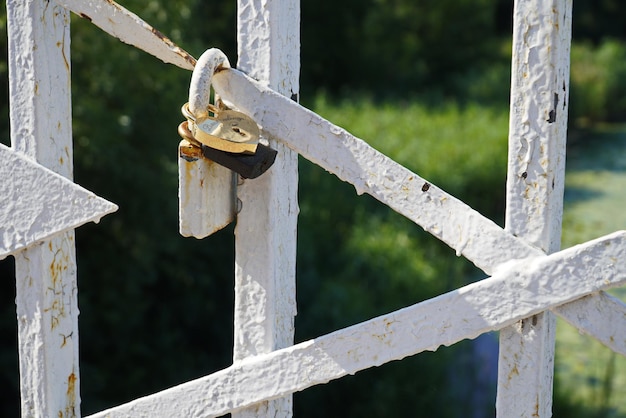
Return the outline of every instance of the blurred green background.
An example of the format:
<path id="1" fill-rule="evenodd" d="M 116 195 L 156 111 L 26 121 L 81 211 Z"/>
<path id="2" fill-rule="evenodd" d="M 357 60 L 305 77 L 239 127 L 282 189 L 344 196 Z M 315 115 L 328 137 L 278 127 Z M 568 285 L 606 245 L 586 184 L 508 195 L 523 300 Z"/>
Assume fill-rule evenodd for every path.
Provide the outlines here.
<path id="1" fill-rule="evenodd" d="M 224 368 L 232 363 L 233 226 L 201 241 L 177 235 L 177 125 L 182 119 L 178 109 L 187 99 L 190 73 L 166 64 L 107 35 L 88 22 L 72 16 L 72 73 L 75 169 L 76 182 L 119 205 L 119 212 L 77 230 L 79 285 L 82 413 L 88 414 Z M 503 224 L 510 78 L 512 1 L 494 0 L 302 0 L 301 103 L 346 129 L 499 223 Z M 423 300 L 483 277 L 475 267 L 408 220 L 303 159 L 300 165 L 296 340 L 302 341 Z M 626 6 L 616 0 L 576 0 L 574 5 L 570 113 L 563 241 L 564 248 L 626 226 Z M 452 417 L 486 417 L 494 415 L 497 334 L 492 334 L 362 372 L 294 395 L 296 416 L 386 417 L 397 416 Z M 554 417 L 626 417 L 626 361 L 564 323 L 558 323 Z M 197 57 L 209 47 L 219 47 L 236 63 L 236 1 L 171 0 L 167 1 L 119 1 Z M 0 263 L 0 416 L 19 416 L 19 404 L 13 259 Z M 5 35 L 0 38 L 0 88 L 5 98 L 1 104 L 0 141 L 8 145 L 8 81 Z M 3 8 L 0 23 L 6 33 L 6 12 Z"/>

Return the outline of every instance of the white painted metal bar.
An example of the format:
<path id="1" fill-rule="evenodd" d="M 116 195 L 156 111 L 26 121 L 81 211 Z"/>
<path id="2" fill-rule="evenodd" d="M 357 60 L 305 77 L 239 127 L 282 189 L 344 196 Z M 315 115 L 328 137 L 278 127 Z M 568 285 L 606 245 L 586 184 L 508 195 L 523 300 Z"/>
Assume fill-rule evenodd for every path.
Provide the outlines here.
<path id="1" fill-rule="evenodd" d="M 283 142 L 306 158 L 342 179 L 354 185 L 358 193 L 367 193 L 419 225 L 454 249 L 458 255 L 462 254 L 489 275 L 499 265 L 514 259 L 522 259 L 544 254 L 541 250 L 528 244 L 497 225 L 454 197 L 372 148 L 365 142 L 303 107 L 256 82 L 237 70 L 225 70 L 215 75 L 213 85 L 220 95 L 254 118 L 264 131 Z M 589 323 L 570 315 L 567 320 L 590 335 L 595 335 L 597 326 L 610 327 L 616 333 L 623 332 L 610 323 L 589 327 Z M 622 303 L 610 305 L 616 310 L 615 315 L 626 314 L 626 305 Z"/>
<path id="2" fill-rule="evenodd" d="M 80 16 L 88 20 L 106 32 L 124 42 L 143 50 L 167 63 L 171 63 L 183 69 L 192 70 L 196 61 L 191 55 L 182 49 L 161 33 L 133 13 L 111 0 L 56 0 L 56 2 Z"/>
<path id="3" fill-rule="evenodd" d="M 80 415 L 78 347 L 78 317 L 74 233 L 69 231 L 39 246 L 22 251 L 16 255 L 17 306 L 21 403 L 22 417 L 72 417 Z M 68 178 L 72 177 L 72 153 L 70 83 L 69 12 L 55 3 L 45 0 L 8 0 L 7 5 L 9 56 L 11 141 L 13 149 Z"/>
<path id="4" fill-rule="evenodd" d="M 318 384 L 427 350 L 435 350 L 442 345 L 451 345 L 463 339 L 474 338 L 482 333 L 508 326 L 519 320 L 594 292 L 626 283 L 626 231 L 621 231 L 551 255 L 513 262 L 503 266 L 491 277 L 426 301 L 297 345 L 245 360 L 219 372 L 93 415 L 95 417 L 217 416 L 244 408 L 263 400 L 276 398 Z"/>
<path id="5" fill-rule="evenodd" d="M 80 187 L 68 179 L 45 168 L 22 154 L 0 144 L 0 180 L 0 197 L 0 259 L 31 246 L 62 232 L 69 231 L 87 222 L 98 222 L 101 217 L 116 210 L 117 206 Z"/>
<path id="6" fill-rule="evenodd" d="M 582 332 L 587 334 L 587 330 L 594 330 L 592 336 L 615 352 L 620 354 L 626 357 L 626 312 L 623 311 L 623 302 L 618 299 L 603 292 L 596 294 L 587 296 L 578 300 L 574 303 L 567 304 L 553 308 L 553 311 Z"/>
<path id="7" fill-rule="evenodd" d="M 560 249 L 565 165 L 569 75 L 569 57 L 571 38 L 572 0 L 516 0 L 514 8 L 514 20 L 510 123 L 509 130 L 509 158 L 507 182 L 506 230 L 548 254 Z M 556 323 L 555 315 L 548 311 L 527 319 L 500 331 L 496 410 L 499 417 L 523 416 L 551 417 Z"/>
<path id="8" fill-rule="evenodd" d="M 295 279 L 297 214 L 298 155 L 284 144 L 269 136 L 269 145 L 278 151 L 275 164 L 258 179 L 241 181 L 236 190 L 240 207 L 235 232 L 235 302 L 234 325 L 234 363 L 238 364 L 248 358 L 292 345 L 294 337 L 294 318 L 296 314 Z M 300 11 L 299 0 L 238 0 L 237 38 L 238 42 L 238 68 L 286 97 L 297 97 L 299 89 L 300 25 Z M 290 417 L 292 413 L 292 396 L 288 395 L 278 399 L 266 401 L 234 414 L 234 418 L 255 417 Z"/>

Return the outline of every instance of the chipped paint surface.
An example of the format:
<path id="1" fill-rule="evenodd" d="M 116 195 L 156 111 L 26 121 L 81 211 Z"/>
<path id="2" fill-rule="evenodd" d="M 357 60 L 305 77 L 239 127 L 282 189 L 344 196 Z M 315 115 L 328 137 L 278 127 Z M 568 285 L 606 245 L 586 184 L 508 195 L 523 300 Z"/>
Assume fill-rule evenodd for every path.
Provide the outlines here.
<path id="1" fill-rule="evenodd" d="M 183 69 L 192 70 L 196 61 L 191 55 L 175 44 L 168 38 L 134 14 L 112 0 L 57 0 L 58 3 L 97 26 L 104 31 L 126 43 L 143 50 L 167 63 L 171 63 Z"/>
<path id="2" fill-rule="evenodd" d="M 117 206 L 84 189 L 62 176 L 51 171 L 5 146 L 0 143 L 0 178 L 12 180 L 0 182 L 0 195 L 4 196 L 0 202 L 0 259 L 59 233 L 70 230 L 90 221 L 98 222 L 101 217 L 116 210 Z"/>
<path id="3" fill-rule="evenodd" d="M 560 249 L 566 142 L 572 0 L 530 0 L 516 2 L 514 9 L 513 49 L 506 216 L 506 230 L 546 253 Z M 496 403 L 497 417 L 522 416 L 551 416 L 556 323 L 553 312 L 546 312 L 512 326 L 501 330 L 498 366 L 498 390 Z"/>
<path id="4" fill-rule="evenodd" d="M 296 294 L 295 276 L 297 215 L 298 155 L 285 145 L 266 135 L 270 146 L 278 152 L 274 165 L 258 179 L 244 181 L 237 187 L 237 197 L 241 205 L 235 231 L 235 262 L 234 363 L 243 362 L 248 358 L 292 345 L 294 337 L 294 318 L 296 314 Z M 298 0 L 238 0 L 238 59 L 237 67 L 287 99 L 298 93 L 300 60 L 300 45 L 299 41 L 300 19 Z M 286 396 L 279 399 L 261 403 L 233 414 L 233 418 L 290 417 L 292 413 L 292 397 Z"/>
<path id="5" fill-rule="evenodd" d="M 272 399 L 375 366 L 425 351 L 430 351 L 510 325 L 519 320 L 600 290 L 626 284 L 626 230 L 550 255 L 510 263 L 502 267 L 490 278 L 466 286 L 440 296 L 309 341 L 303 342 L 290 347 L 237 362 L 233 366 L 213 374 L 93 415 L 99 417 L 194 416 L 213 417 L 241 409 L 265 399 Z"/>
<path id="6" fill-rule="evenodd" d="M 0 147 L 0 171 L 3 199 L 0 208 L 1 241 L 0 257 L 15 252 L 16 278 L 16 307 L 18 327 L 21 409 L 23 417 L 74 417 L 80 415 L 80 403 L 78 369 L 78 316 L 74 233 L 72 228 L 89 221 L 94 221 L 114 210 L 116 206 L 71 183 L 72 161 L 70 82 L 69 12 L 55 3 L 45 0 L 8 0 L 7 5 L 11 148 Z"/>
<path id="7" fill-rule="evenodd" d="M 226 68 L 230 68 L 230 64 L 228 59 L 223 52 L 215 48 L 210 48 L 201 55 L 191 77 L 189 92 L 189 109 L 196 119 L 207 116 L 208 112 L 207 108 L 210 104 L 211 88 L 211 83 L 214 73 L 219 69 Z"/>
<path id="8" fill-rule="evenodd" d="M 572 0 L 529 0 L 517 3 L 514 14 L 515 22 L 512 69 L 511 110 L 509 137 L 509 168 L 507 180 L 507 197 L 506 230 L 548 253 L 559 249 L 560 244 L 565 158 L 569 80 L 569 65 Z"/>

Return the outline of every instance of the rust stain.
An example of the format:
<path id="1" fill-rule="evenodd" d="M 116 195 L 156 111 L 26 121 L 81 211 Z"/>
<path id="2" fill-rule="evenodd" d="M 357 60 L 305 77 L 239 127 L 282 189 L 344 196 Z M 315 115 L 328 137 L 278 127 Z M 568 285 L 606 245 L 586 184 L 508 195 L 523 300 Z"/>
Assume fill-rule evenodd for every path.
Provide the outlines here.
<path id="1" fill-rule="evenodd" d="M 202 150 L 198 147 L 192 146 L 187 140 L 182 140 L 179 146 L 180 157 L 189 162 L 193 162 L 199 160 L 202 156 Z"/>
<path id="2" fill-rule="evenodd" d="M 187 52 L 181 48 L 173 42 L 166 36 L 161 32 L 155 28 L 150 26 L 150 29 L 153 34 L 170 48 L 174 52 L 181 57 L 191 65 L 195 67 L 196 59 Z"/>
<path id="3" fill-rule="evenodd" d="M 77 379 L 75 374 L 72 372 L 68 377 L 68 383 L 67 396 L 72 396 L 75 400 L 75 395 L 76 383 Z"/>
<path id="4" fill-rule="evenodd" d="M 65 347 L 67 344 L 67 340 L 73 337 L 73 332 L 72 332 L 68 335 L 60 334 L 63 340 L 60 347 L 61 348 Z"/>
<path id="5" fill-rule="evenodd" d="M 65 39 L 67 30 L 63 32 L 63 37 L 62 41 L 58 42 L 57 43 L 57 47 L 59 47 L 63 58 L 65 67 L 69 74 L 70 68 L 70 64 L 65 54 Z"/>
<path id="6" fill-rule="evenodd" d="M 508 377 L 509 382 L 514 376 L 519 375 L 519 371 L 517 367 L 517 365 L 514 365 L 510 372 L 509 371 Z"/>
<path id="7" fill-rule="evenodd" d="M 65 414 L 66 417 L 76 417 L 76 404 L 77 399 L 76 386 L 78 379 L 74 372 L 73 372 L 68 376 L 67 383 L 66 399 Z M 63 415 L 62 411 L 60 411 L 58 416 L 62 417 Z"/>
<path id="8" fill-rule="evenodd" d="M 52 260 L 49 266 L 50 280 L 48 291 L 52 292 L 52 298 L 51 305 L 43 311 L 50 313 L 50 324 L 52 331 L 60 324 L 60 320 L 67 315 L 64 300 L 64 293 L 62 275 L 69 269 L 70 257 L 66 250 L 66 243 L 64 239 L 60 244 L 60 248 L 56 249 Z M 50 251 L 54 251 L 54 245 L 50 241 L 49 246 Z"/>
<path id="9" fill-rule="evenodd" d="M 534 417 L 539 417 L 539 394 L 537 394 L 536 399 L 536 401 L 534 407 L 534 411 L 532 415 Z"/>
<path id="10" fill-rule="evenodd" d="M 164 35 L 160 31 L 153 27 L 151 27 L 151 30 L 153 34 L 166 43 L 170 43 L 171 41 Z"/>
<path id="11" fill-rule="evenodd" d="M 79 12 L 79 15 L 80 17 L 85 19 L 89 21 L 90 22 L 92 22 L 92 18 L 86 14 L 81 12 L 80 14 Z"/>

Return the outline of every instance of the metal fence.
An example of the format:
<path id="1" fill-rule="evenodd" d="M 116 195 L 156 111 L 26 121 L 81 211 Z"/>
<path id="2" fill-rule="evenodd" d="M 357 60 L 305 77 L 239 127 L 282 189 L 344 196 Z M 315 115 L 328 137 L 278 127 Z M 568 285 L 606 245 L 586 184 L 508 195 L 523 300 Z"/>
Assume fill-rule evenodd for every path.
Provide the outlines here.
<path id="1" fill-rule="evenodd" d="M 620 354 L 626 355 L 626 305 L 602 291 L 626 282 L 626 233 L 618 232 L 559 252 L 563 196 L 572 0 L 519 0 L 515 2 L 507 194 L 506 226 L 504 230 L 454 197 L 370 147 L 367 143 L 298 104 L 299 44 L 299 2 L 295 0 L 238 0 L 239 69 L 226 69 L 212 75 L 212 85 L 219 96 L 253 118 L 278 154 L 275 165 L 259 179 L 244 181 L 204 158 L 179 158 L 181 226 L 182 234 L 203 237 L 236 218 L 235 340 L 233 365 L 216 373 L 93 415 L 97 417 L 217 416 L 232 412 L 234 416 L 291 416 L 291 393 L 375 366 L 499 329 L 500 351 L 496 408 L 499 417 L 551 416 L 555 314 Z M 72 183 L 69 12 L 75 12 L 107 32 L 185 70 L 193 70 L 196 60 L 133 14 L 109 0 L 8 0 L 11 148 L 0 145 L 2 202 L 0 208 L 0 259 L 14 254 L 16 263 L 21 405 L 23 417 L 71 417 L 80 415 L 76 271 L 73 228 L 117 210 L 115 205 Z M 298 154 L 355 186 L 356 191 L 369 194 L 430 232 L 485 271 L 490 277 L 429 300 L 294 346 Z"/>

